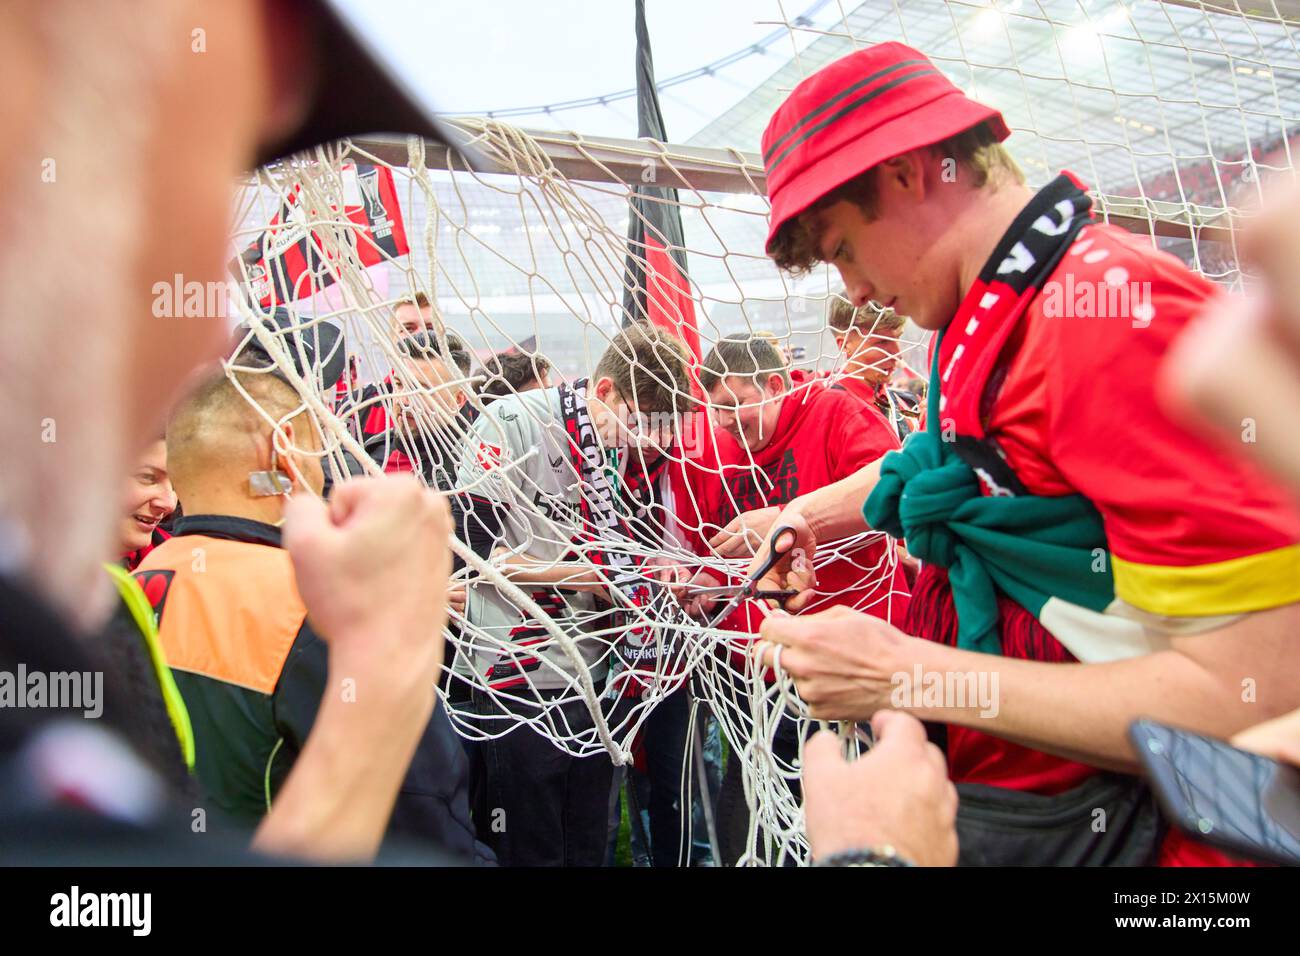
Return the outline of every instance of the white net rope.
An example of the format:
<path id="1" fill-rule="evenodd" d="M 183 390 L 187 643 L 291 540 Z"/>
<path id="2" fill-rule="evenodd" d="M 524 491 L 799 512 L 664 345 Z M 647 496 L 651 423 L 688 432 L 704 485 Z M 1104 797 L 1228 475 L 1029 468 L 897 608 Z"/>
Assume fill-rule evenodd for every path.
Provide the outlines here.
<path id="1" fill-rule="evenodd" d="M 485 127 L 497 160 L 521 170 L 514 177 L 424 169 L 420 143 L 412 141 L 407 164 L 392 167 L 353 144 L 318 154 L 315 160 L 264 171 L 246 193 L 241 221 L 266 224 L 290 199 L 332 282 L 323 288 L 320 275 L 308 277 L 287 332 L 246 311 L 245 343 L 257 341 L 299 392 L 318 429 L 312 450 L 302 443 L 282 450 L 322 456 L 335 481 L 358 469 L 377 473 L 384 465 L 369 452 L 357 426 L 377 405 L 389 421 L 402 420 L 421 441 L 410 444 L 441 460 L 459 461 L 473 442 L 465 417 L 445 414 L 446 395 L 460 391 L 476 412 L 485 408 L 474 390 L 482 368 L 432 381 L 423 366 L 401 351 L 393 311 L 416 290 L 439 290 L 433 335 L 450 355 L 448 336 L 459 336 L 481 355 L 526 344 L 493 319 L 493 307 L 475 280 L 471 253 L 489 252 L 547 291 L 548 307 L 567 306 L 566 329 L 555 333 L 555 317 L 537 318 L 531 350 L 544 356 L 547 338 L 558 340 L 556 371 L 570 379 L 586 374 L 620 328 L 626 239 L 594 205 L 612 194 L 626 204 L 628 188 L 573 184 L 558 174 L 533 143 L 516 129 Z M 770 685 L 750 667 L 744 652 L 753 635 L 709 629 L 701 618 L 690 618 L 666 589 L 645 607 L 631 606 L 613 590 L 614 616 L 604 606 L 570 608 L 559 623 L 501 574 L 501 556 L 486 561 L 459 541 L 454 548 L 466 565 L 456 576 L 471 589 L 500 588 L 546 636 L 536 650 L 542 666 L 508 690 L 493 689 L 474 660 L 485 651 L 513 652 L 509 635 L 475 622 L 472 614 L 453 614 L 451 680 L 470 684 L 489 697 L 533 702 L 532 711 L 484 718 L 450 705 L 456 729 L 473 740 L 503 734 L 523 723 L 575 756 L 603 751 L 623 763 L 650 709 L 684 685 L 718 720 L 733 758 L 744 762 L 747 799 L 757 809 L 749 826 L 770 836 L 764 851 L 770 859 L 805 857 L 799 804 L 788 783 L 798 777 L 797 758 L 776 756 L 771 745 L 779 713 L 802 714 L 788 682 Z M 614 552 L 689 574 L 708 568 L 721 582 L 740 576 L 748 559 L 688 548 L 683 531 L 708 539 L 744 508 L 716 475 L 729 502 L 710 513 L 701 501 L 669 511 L 660 500 L 625 515 L 625 528 L 574 540 L 574 527 L 537 505 L 542 490 L 523 473 L 540 447 L 480 474 L 441 485 L 452 495 L 476 494 L 492 477 L 493 498 L 528 516 L 528 535 L 514 549 L 536 555 L 564 553 L 573 578 L 606 570 Z M 354 205 L 356 163 L 386 166 L 403 185 L 406 210 L 427 203 L 423 224 L 406 215 L 413 236 L 421 231 L 430 274 L 417 274 L 413 254 L 385 265 L 400 271 L 401 281 L 383 294 L 354 252 L 355 225 L 341 210 Z M 476 230 L 471 195 L 485 191 L 510 197 L 528 244 L 538 235 L 561 250 L 568 275 L 587 285 L 579 294 L 550 281 L 538 258 L 508 259 Z M 814 558 L 815 569 L 833 564 L 854 569 L 857 608 L 887 617 L 896 552 L 879 546 L 884 535 L 869 533 L 825 545 Z M 339 402 L 337 390 L 299 373 L 322 322 L 342 328 L 348 353 L 369 368 L 388 368 L 373 396 Z M 665 648 L 643 694 L 630 702 L 598 697 L 591 675 L 608 669 L 614 645 L 639 623 Z M 779 299 L 809 338 L 823 330 L 826 295 L 802 302 L 785 291 Z M 676 464 L 697 456 L 709 435 L 691 434 L 687 426 L 664 456 Z M 760 505 L 786 501 L 746 452 Z M 695 209 L 721 217 L 755 215 L 696 193 Z M 841 362 L 823 348 L 810 363 L 803 345 L 804 365 L 823 365 L 830 381 L 841 374 Z M 593 725 L 575 729 L 565 718 L 571 701 L 582 701 Z M 825 382 L 811 378 L 793 387 L 785 400 L 798 401 Z M 818 591 L 810 611 L 843 602 L 840 592 Z M 259 373 L 258 364 L 236 359 L 227 365 L 236 378 Z M 628 468 L 645 468 L 652 449 L 632 447 Z M 710 330 L 703 345 L 750 327 L 746 324 Z M 901 344 L 902 361 L 925 362 L 916 343 Z M 704 328 L 712 298 L 694 290 Z M 522 406 L 541 428 L 557 426 L 557 420 Z M 236 234 L 237 249 L 263 234 L 258 227 Z M 725 250 L 720 258 L 748 258 L 769 265 L 752 251 Z M 794 324 L 783 331 L 767 330 L 789 350 Z M 743 307 L 748 295 L 738 281 L 733 301 Z M 458 255 L 467 283 L 448 260 Z M 555 648 L 564 661 L 539 653 Z M 426 472 L 416 450 L 415 472 Z"/>
<path id="2" fill-rule="evenodd" d="M 512 534 L 489 554 L 454 541 L 469 605 L 453 615 L 447 664 L 453 684 L 508 706 L 486 718 L 447 694 L 453 723 L 469 739 L 499 736 L 523 724 L 574 756 L 605 753 L 624 764 L 651 710 L 681 687 L 716 718 L 733 760 L 742 761 L 752 863 L 807 862 L 798 787 L 799 753 L 811 722 L 789 679 L 756 673 L 746 653 L 754 634 L 708 627 L 708 615 L 691 617 L 665 588 L 639 605 L 611 586 L 604 601 L 566 599 L 560 615 L 543 608 L 538 588 L 506 578 L 507 552 L 540 556 L 541 570 L 612 583 L 611 557 L 734 581 L 748 562 L 703 545 L 742 510 L 785 503 L 789 489 L 746 451 L 730 478 L 715 468 L 717 499 L 694 498 L 701 483 L 687 483 L 687 501 L 628 494 L 626 476 L 717 460 L 718 436 L 688 413 L 662 450 L 636 436 L 608 471 L 622 521 L 605 529 L 577 528 L 573 501 L 596 494 L 575 465 L 569 468 L 567 509 L 529 475 L 552 446 L 542 442 L 499 460 L 475 457 L 492 413 L 479 392 L 494 354 L 519 352 L 549 366 L 552 385 L 586 378 L 624 323 L 629 195 L 638 183 L 674 187 L 685 233 L 688 291 L 703 353 L 726 336 L 763 334 L 781 349 L 795 375 L 787 403 L 872 366 L 890 423 L 906 432 L 923 402 L 927 341 L 914 326 L 848 366 L 827 320 L 839 282 L 824 269 L 796 280 L 779 273 L 762 252 L 767 209 L 756 159 L 734 148 L 711 149 L 707 130 L 688 148 L 560 134 L 531 134 L 497 122 L 463 121 L 464 133 L 503 170 L 480 174 L 416 141 L 351 141 L 259 172 L 241 193 L 233 246 L 242 283 L 288 285 L 286 331 L 242 306 L 246 343 L 256 341 L 298 391 L 318 433 L 282 451 L 320 456 L 334 482 L 392 467 L 397 451 L 415 473 L 455 497 L 482 496 L 504 505 Z M 717 124 L 739 136 L 747 108 L 763 121 L 797 79 L 858 46 L 895 38 L 918 46 L 974 95 L 1003 109 L 1015 134 L 1009 144 L 1035 186 L 1064 166 L 1090 180 L 1101 212 L 1229 287 L 1243 284 L 1234 243 L 1244 206 L 1264 171 L 1292 172 L 1300 67 L 1295 28 L 1280 17 L 1228 15 L 1193 4 L 1144 4 L 1119 15 L 1086 5 L 1012 2 L 989 5 L 919 1 L 858 4 Z M 808 612 L 842 603 L 887 619 L 897 591 L 899 552 L 882 534 L 870 533 L 820 545 L 814 563 L 819 573 L 834 565 L 845 586 L 819 593 Z M 661 650 L 640 694 L 616 699 L 596 691 L 621 642 L 634 633 Z M 325 323 L 342 331 L 349 363 L 343 386 L 302 375 L 308 344 Z M 374 246 L 375 170 L 391 178 L 408 248 L 394 256 Z M 441 360 L 437 371 L 403 348 L 399 308 L 419 292 L 429 298 L 428 315 L 409 305 Z M 565 427 L 552 408 L 493 381 L 493 388 L 539 436 Z M 538 660 L 507 687 L 488 679 L 484 661 Z M 502 595 L 519 615 L 509 626 L 475 612 L 486 593 Z M 296 243 L 313 255 L 313 267 L 297 276 L 281 254 Z M 458 339 L 472 356 L 468 373 L 453 362 Z M 864 332 L 891 339 L 868 313 Z M 692 395 L 678 391 L 678 409 L 692 409 Z M 234 362 L 229 369 L 258 375 L 252 364 Z M 846 745 L 856 746 L 860 735 L 845 727 Z M 795 728 L 778 744 L 782 721 Z M 574 726 L 574 703 L 587 719 Z"/>

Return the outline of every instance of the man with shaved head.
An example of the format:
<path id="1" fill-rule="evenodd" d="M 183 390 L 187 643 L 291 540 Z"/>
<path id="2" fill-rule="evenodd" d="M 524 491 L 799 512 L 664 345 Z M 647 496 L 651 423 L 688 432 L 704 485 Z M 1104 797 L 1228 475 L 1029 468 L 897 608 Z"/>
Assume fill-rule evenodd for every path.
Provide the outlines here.
<path id="1" fill-rule="evenodd" d="M 201 383 L 194 393 L 179 405 L 168 423 L 166 439 L 172 482 L 188 513 L 232 514 L 277 525 L 283 521 L 284 497 L 277 495 L 257 495 L 249 489 L 248 474 L 274 472 L 278 466 L 298 485 L 319 495 L 325 482 L 319 453 L 322 446 L 311 417 L 295 390 L 283 379 L 269 371 L 236 375 L 247 399 L 226 374 L 218 371 Z M 274 429 L 267 419 L 278 423 Z"/>
<path id="2" fill-rule="evenodd" d="M 195 771 L 207 795 L 225 815 L 251 826 L 261 820 L 303 749 L 327 689 L 328 649 L 314 628 L 298 590 L 293 565 L 280 536 L 285 504 L 294 493 L 321 495 L 324 483 L 318 431 L 295 390 L 271 368 L 242 373 L 250 360 L 242 356 L 233 363 L 238 384 L 222 372 L 203 382 L 176 410 L 167 428 L 168 460 L 185 515 L 176 525 L 174 537 L 151 552 L 135 571 L 156 612 L 161 644 L 189 713 L 195 740 Z M 466 758 L 443 709 L 436 704 L 395 804 L 389 832 L 429 840 L 470 860 L 477 852 L 468 810 Z M 354 698 L 357 690 L 346 682 L 331 692 Z"/>

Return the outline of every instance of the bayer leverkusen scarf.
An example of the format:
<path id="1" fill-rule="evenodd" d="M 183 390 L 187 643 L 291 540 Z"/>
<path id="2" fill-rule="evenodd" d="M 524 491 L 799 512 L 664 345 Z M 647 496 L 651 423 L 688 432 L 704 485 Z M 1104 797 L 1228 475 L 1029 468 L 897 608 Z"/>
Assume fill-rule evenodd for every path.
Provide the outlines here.
<path id="1" fill-rule="evenodd" d="M 1080 230 L 1091 223 L 1091 200 L 1082 186 L 1070 173 L 1063 173 L 1036 194 L 1007 230 L 949 323 L 937 351 L 940 390 L 932 381 L 930 395 L 939 394 L 938 413 L 928 411 L 931 423 L 942 417 L 958 435 L 984 439 L 986 387 L 996 367 L 1004 345 L 1065 255 Z"/>
<path id="2" fill-rule="evenodd" d="M 644 572 L 641 560 L 618 546 L 620 541 L 632 543 L 637 539 L 619 511 L 616 502 L 617 490 L 606 469 L 604 453 L 586 405 L 584 379 L 571 386 L 563 384 L 559 387 L 562 415 L 569 440 L 573 466 L 580 479 L 580 503 L 582 529 L 574 544 L 584 545 L 584 552 L 591 562 L 601 567 L 629 610 L 622 612 L 626 626 L 614 646 L 614 652 L 627 668 L 614 679 L 622 683 L 622 694 L 635 697 L 657 673 L 659 657 L 666 653 L 666 643 L 660 634 L 637 613 L 650 608 L 660 590 Z"/>

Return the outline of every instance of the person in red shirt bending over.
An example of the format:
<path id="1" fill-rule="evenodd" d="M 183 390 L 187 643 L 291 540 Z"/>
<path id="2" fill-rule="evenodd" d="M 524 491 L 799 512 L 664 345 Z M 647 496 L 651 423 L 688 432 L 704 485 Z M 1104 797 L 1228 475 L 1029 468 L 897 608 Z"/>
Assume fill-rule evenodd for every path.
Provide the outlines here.
<path id="1" fill-rule="evenodd" d="M 790 370 L 774 342 L 763 334 L 722 339 L 706 356 L 698 374 L 717 428 L 731 436 L 739 453 L 733 460 L 721 462 L 723 493 L 715 520 L 723 529 L 708 542 L 721 557 L 752 553 L 759 540 L 748 527 L 752 522 L 767 525 L 783 506 L 803 495 L 848 476 L 900 446 L 895 430 L 875 408 L 863 403 L 848 392 L 798 370 Z M 853 607 L 886 620 L 901 621 L 906 605 L 906 586 L 883 535 L 873 535 L 859 547 L 846 546 L 844 555 L 818 571 L 818 592 L 803 610 L 823 610 L 832 605 Z"/>
<path id="2" fill-rule="evenodd" d="M 925 432 L 910 437 L 905 449 L 847 479 L 802 496 L 758 530 L 780 523 L 795 529 L 775 546 L 814 554 L 819 543 L 870 526 L 900 534 L 923 565 L 902 627 L 848 610 L 765 620 L 761 658 L 788 671 L 816 717 L 864 720 L 881 709 L 900 709 L 946 726 L 950 771 L 963 796 L 958 828 L 963 861 L 1012 863 L 1217 862 L 1221 857 L 1175 834 L 1162 835 L 1139 783 L 1127 729 L 1141 715 L 1222 737 L 1300 705 L 1300 519 L 1288 493 L 1252 463 L 1175 422 L 1158 403 L 1152 384 L 1167 349 L 1216 288 L 1143 238 L 1095 221 L 1086 187 L 1065 172 L 1034 193 L 1001 143 L 1010 133 L 998 111 L 968 99 L 919 50 L 887 42 L 838 59 L 799 85 L 776 112 L 762 140 L 772 209 L 767 251 L 781 268 L 797 272 L 825 261 L 837 268 L 852 302 L 893 307 L 937 335 Z M 809 586 L 808 575 L 784 561 L 764 586 Z M 990 838 L 997 809 L 1018 822 Z M 1049 829 L 1035 822 L 1057 812 L 1069 825 Z M 993 694 L 958 694 L 976 685 Z"/>
<path id="3" fill-rule="evenodd" d="M 895 429 L 876 409 L 842 389 L 788 367 L 775 342 L 763 334 L 722 339 L 703 360 L 698 373 L 716 427 L 734 439 L 735 456 L 719 462 L 724 492 L 713 520 L 724 529 L 708 542 L 721 556 L 747 555 L 756 544 L 746 526 L 755 521 L 768 522 L 783 506 L 803 495 L 850 475 L 900 446 Z M 818 569 L 818 590 L 804 609 L 809 612 L 830 607 L 853 608 L 887 621 L 902 621 L 907 607 L 907 583 L 892 544 L 884 535 L 874 534 L 839 543 L 841 553 Z M 724 861 L 733 864 L 743 848 L 747 817 L 738 759 L 729 763 L 720 796 L 720 828 Z M 799 750 L 798 727 L 792 718 L 779 723 L 773 750 L 779 759 L 792 763 Z M 755 632 L 762 618 L 749 604 L 721 623 L 724 629 Z"/>

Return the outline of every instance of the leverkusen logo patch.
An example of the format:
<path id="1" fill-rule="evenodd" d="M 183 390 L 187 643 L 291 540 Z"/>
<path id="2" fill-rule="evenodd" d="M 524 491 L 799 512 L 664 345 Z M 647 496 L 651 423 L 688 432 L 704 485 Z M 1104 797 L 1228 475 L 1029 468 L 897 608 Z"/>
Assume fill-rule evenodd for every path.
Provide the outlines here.
<path id="1" fill-rule="evenodd" d="M 480 466 L 487 470 L 491 470 L 502 467 L 503 462 L 503 451 L 501 447 L 482 442 L 480 442 L 476 457 Z"/>

